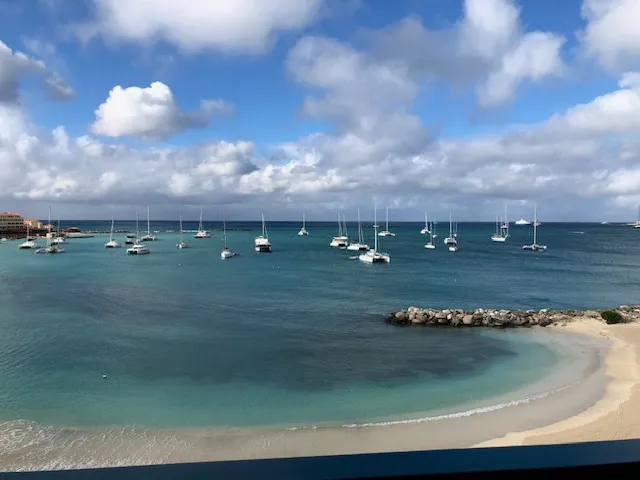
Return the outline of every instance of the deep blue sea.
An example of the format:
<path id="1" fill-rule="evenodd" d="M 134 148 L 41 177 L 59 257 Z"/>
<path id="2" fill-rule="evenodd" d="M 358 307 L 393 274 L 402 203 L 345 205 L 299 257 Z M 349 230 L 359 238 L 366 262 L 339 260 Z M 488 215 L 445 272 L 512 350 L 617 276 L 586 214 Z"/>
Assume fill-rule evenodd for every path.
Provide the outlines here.
<path id="1" fill-rule="evenodd" d="M 448 252 L 442 243 L 448 225 L 440 223 L 436 250 L 425 250 L 421 223 L 391 224 L 396 237 L 381 239 L 380 249 L 391 254 L 391 264 L 366 265 L 349 258 L 353 253 L 328 246 L 338 227 L 332 223 L 308 223 L 309 237 L 298 237 L 299 223 L 267 223 L 273 254 L 255 253 L 252 244 L 261 224 L 228 222 L 228 242 L 240 256 L 221 261 L 222 235 L 219 223 L 207 223 L 213 238 L 197 240 L 187 232 L 188 250 L 176 250 L 178 222 L 151 222 L 160 240 L 148 244 L 152 253 L 144 257 L 127 256 L 124 249 L 104 250 L 107 235 L 71 240 L 64 254 L 47 256 L 17 249 L 18 240 L 0 244 L 0 422 L 27 420 L 46 425 L 93 426 L 196 427 L 331 424 L 450 410 L 478 399 L 499 396 L 540 379 L 555 367 L 556 355 L 530 331 L 443 330 L 393 327 L 382 322 L 384 313 L 412 305 L 439 308 L 600 308 L 640 302 L 640 231 L 625 226 L 586 224 L 545 224 L 539 228 L 539 242 L 549 245 L 546 253 L 523 251 L 520 246 L 531 241 L 531 227 L 514 227 L 505 245 L 489 241 L 495 225 L 459 223 L 459 252 Z M 62 222 L 63 226 L 107 230 L 110 222 Z M 135 222 L 116 222 L 116 229 L 135 230 Z M 365 223 L 365 239 L 373 245 L 371 226 Z M 196 223 L 186 223 L 185 230 L 196 230 Z"/>

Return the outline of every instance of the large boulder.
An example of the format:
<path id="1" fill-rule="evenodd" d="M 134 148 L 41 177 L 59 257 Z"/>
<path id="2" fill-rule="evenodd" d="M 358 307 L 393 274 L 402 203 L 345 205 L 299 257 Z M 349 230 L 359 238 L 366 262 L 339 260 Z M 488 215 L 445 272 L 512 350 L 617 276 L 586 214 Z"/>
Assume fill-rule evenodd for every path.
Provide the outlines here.
<path id="1" fill-rule="evenodd" d="M 468 314 L 463 316 L 462 321 L 464 325 L 473 325 L 474 321 L 474 316 Z"/>

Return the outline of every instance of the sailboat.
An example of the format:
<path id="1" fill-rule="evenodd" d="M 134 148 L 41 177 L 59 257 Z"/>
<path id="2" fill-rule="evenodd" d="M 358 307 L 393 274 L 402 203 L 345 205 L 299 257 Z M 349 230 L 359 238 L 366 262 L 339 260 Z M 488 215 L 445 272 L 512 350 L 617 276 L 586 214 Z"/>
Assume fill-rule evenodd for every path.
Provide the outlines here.
<path id="1" fill-rule="evenodd" d="M 496 218 L 496 232 L 491 236 L 491 240 L 495 242 L 504 242 L 506 241 L 506 237 L 503 232 L 504 232 L 501 218 Z"/>
<path id="2" fill-rule="evenodd" d="M 224 247 L 221 253 L 221 258 L 224 259 L 233 257 L 237 255 L 237 254 L 232 252 L 229 248 L 227 244 L 226 227 L 226 222 L 223 218 L 223 229 Z"/>
<path id="3" fill-rule="evenodd" d="M 40 248 L 34 253 L 40 253 L 51 254 L 60 253 L 64 252 L 64 248 L 52 243 L 51 226 L 51 209 L 49 206 L 48 230 L 47 239 L 47 243 L 46 247 Z"/>
<path id="4" fill-rule="evenodd" d="M 348 237 L 346 236 L 346 232 L 344 232 L 342 220 L 340 213 L 338 213 L 338 236 L 334 236 L 331 241 L 329 245 L 332 247 L 340 247 L 340 248 L 348 246 Z"/>
<path id="5" fill-rule="evenodd" d="M 355 251 L 369 251 L 369 246 L 364 243 L 363 232 L 361 224 L 360 213 L 359 207 L 358 210 L 357 216 L 358 222 L 358 241 L 350 243 L 346 250 Z"/>
<path id="6" fill-rule="evenodd" d="M 176 245 L 178 249 L 183 249 L 188 248 L 188 244 L 187 243 L 184 239 L 183 223 L 182 219 L 182 215 L 180 213 L 180 221 L 179 219 L 180 227 L 180 242 Z"/>
<path id="7" fill-rule="evenodd" d="M 537 220 L 537 205 L 534 205 L 534 211 L 533 234 L 533 243 L 530 245 L 523 245 L 522 248 L 523 250 L 542 251 L 546 251 L 548 246 L 544 245 L 537 245 L 537 228 L 539 224 Z"/>
<path id="8" fill-rule="evenodd" d="M 385 236 L 383 237 L 391 236 L 395 236 L 395 234 L 390 231 L 389 228 L 389 209 L 387 206 L 386 211 L 386 228 L 385 230 L 378 233 L 379 236 Z"/>
<path id="9" fill-rule="evenodd" d="M 39 248 L 39 246 L 36 242 L 36 241 L 31 239 L 29 235 L 30 228 L 29 227 L 29 223 L 27 223 L 27 229 L 25 242 L 21 243 L 18 247 L 20 249 L 34 249 Z"/>
<path id="10" fill-rule="evenodd" d="M 428 229 L 430 237 L 430 240 L 424 246 L 424 248 L 429 249 L 435 249 L 436 247 L 433 240 L 434 240 L 434 229 L 433 224 L 432 224 L 430 229 Z"/>
<path id="11" fill-rule="evenodd" d="M 105 244 L 104 248 L 118 248 L 120 247 L 120 243 L 116 240 L 113 238 L 114 230 L 114 219 L 112 216 L 112 220 L 111 227 L 109 241 Z"/>
<path id="12" fill-rule="evenodd" d="M 151 235 L 150 226 L 150 220 L 149 205 L 147 208 L 147 234 L 140 239 L 144 242 L 147 241 L 156 241 L 158 237 Z M 135 237 L 138 238 L 138 235 Z"/>
<path id="13" fill-rule="evenodd" d="M 504 221 L 502 222 L 501 229 L 503 230 L 503 234 L 507 239 L 509 236 L 509 229 L 508 212 L 507 207 L 505 204 L 504 217 Z"/>
<path id="14" fill-rule="evenodd" d="M 201 207 L 201 209 L 199 223 L 199 227 L 197 232 L 194 236 L 194 238 L 199 239 L 207 238 L 211 238 L 211 233 L 203 228 L 203 212 Z"/>
<path id="15" fill-rule="evenodd" d="M 444 239 L 444 244 L 447 245 L 452 244 L 456 244 L 457 242 L 456 238 L 454 236 L 453 229 L 453 225 L 452 216 L 450 212 L 450 229 L 449 236 Z"/>
<path id="16" fill-rule="evenodd" d="M 376 219 L 378 209 L 374 208 L 374 248 L 369 250 L 364 253 L 359 255 L 358 258 L 362 262 L 371 264 L 376 263 L 390 263 L 390 255 L 387 253 L 382 253 L 378 251 L 378 237 L 379 235 L 377 231 L 378 227 Z"/>
<path id="17" fill-rule="evenodd" d="M 428 214 L 426 210 L 425 211 L 425 226 L 421 231 L 420 233 L 423 234 L 430 234 L 430 232 L 428 220 Z"/>
<path id="18" fill-rule="evenodd" d="M 438 238 L 438 234 L 436 232 L 436 228 L 437 222 L 432 221 L 431 224 L 432 235 L 432 239 L 434 239 Z"/>
<path id="19" fill-rule="evenodd" d="M 454 230 L 453 231 L 453 237 L 456 238 L 458 237 L 458 223 L 456 220 L 453 225 Z"/>
<path id="20" fill-rule="evenodd" d="M 628 224 L 628 225 L 633 227 L 634 228 L 640 228 L 640 204 L 638 207 L 638 218 L 636 222 Z"/>
<path id="21" fill-rule="evenodd" d="M 146 245 L 142 244 L 139 238 L 139 220 L 137 212 L 136 214 L 136 237 L 135 242 L 132 247 L 128 248 L 126 251 L 127 254 L 132 255 L 140 255 L 149 254 L 150 251 Z"/>
<path id="22" fill-rule="evenodd" d="M 305 213 L 303 211 L 303 222 L 302 227 L 298 233 L 299 236 L 308 236 L 309 234 L 305 227 L 306 227 Z"/>
<path id="23" fill-rule="evenodd" d="M 57 236 L 52 239 L 52 244 L 67 244 L 68 242 L 65 236 L 61 234 L 60 227 L 60 221 L 58 218 L 57 222 L 56 235 Z"/>
<path id="24" fill-rule="evenodd" d="M 254 242 L 255 244 L 255 252 L 272 252 L 272 246 L 269 241 L 265 222 L 263 214 L 262 216 L 262 235 L 256 237 Z"/>

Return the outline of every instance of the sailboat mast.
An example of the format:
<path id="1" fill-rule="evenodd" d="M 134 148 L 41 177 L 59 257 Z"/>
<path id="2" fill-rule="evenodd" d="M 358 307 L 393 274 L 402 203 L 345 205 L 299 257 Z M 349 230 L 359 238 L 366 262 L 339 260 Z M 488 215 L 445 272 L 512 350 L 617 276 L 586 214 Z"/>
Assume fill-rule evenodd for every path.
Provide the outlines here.
<path id="1" fill-rule="evenodd" d="M 227 249 L 227 245 L 226 228 L 226 221 L 227 220 L 223 219 L 223 231 L 224 245 L 224 249 Z"/>
<path id="2" fill-rule="evenodd" d="M 426 210 L 425 211 L 425 226 L 428 230 L 429 229 L 428 218 L 428 214 Z"/>
<path id="3" fill-rule="evenodd" d="M 364 244 L 363 235 L 361 224 L 360 212 L 359 207 L 357 211 L 358 227 L 358 241 L 360 244 Z"/>
<path id="4" fill-rule="evenodd" d="M 347 237 L 348 237 L 348 231 L 346 219 L 346 214 L 343 213 L 343 221 L 344 229 L 343 227 L 344 236 Z"/>
<path id="5" fill-rule="evenodd" d="M 378 229 L 377 222 L 377 207 L 374 207 L 374 252 L 378 252 L 378 240 L 377 227 Z"/>
<path id="6" fill-rule="evenodd" d="M 452 215 L 450 211 L 450 233 L 449 237 L 452 238 L 453 236 L 453 232 L 452 219 Z"/>
<path id="7" fill-rule="evenodd" d="M 139 237 L 139 216 L 137 212 L 136 213 L 136 242 L 138 241 Z"/>
<path id="8" fill-rule="evenodd" d="M 305 229 L 306 225 L 306 221 L 305 214 L 303 211 L 303 229 Z"/>
<path id="9" fill-rule="evenodd" d="M 199 231 L 202 231 L 203 223 L 203 210 L 201 206 L 201 210 L 199 220 Z"/>
<path id="10" fill-rule="evenodd" d="M 536 245 L 537 245 L 537 204 L 534 204 L 534 239 L 533 244 Z"/>
<path id="11" fill-rule="evenodd" d="M 389 209 L 387 206 L 386 211 L 386 231 L 389 231 Z"/>
<path id="12" fill-rule="evenodd" d="M 114 221 L 114 218 L 112 215 L 112 221 L 109 240 L 111 242 L 113 239 Z"/>
<path id="13" fill-rule="evenodd" d="M 180 212 L 180 240 L 182 244 L 183 240 L 183 225 L 182 216 Z"/>
<path id="14" fill-rule="evenodd" d="M 147 231 L 147 235 L 150 236 L 150 222 L 149 205 L 147 208 L 147 225 L 148 229 Z"/>
<path id="15" fill-rule="evenodd" d="M 262 235 L 265 239 L 266 237 L 266 228 L 264 218 L 264 214 L 262 214 Z"/>
<path id="16" fill-rule="evenodd" d="M 48 214 L 49 218 L 48 219 L 48 229 L 47 242 L 47 246 L 50 246 L 51 244 L 51 209 L 49 205 Z"/>

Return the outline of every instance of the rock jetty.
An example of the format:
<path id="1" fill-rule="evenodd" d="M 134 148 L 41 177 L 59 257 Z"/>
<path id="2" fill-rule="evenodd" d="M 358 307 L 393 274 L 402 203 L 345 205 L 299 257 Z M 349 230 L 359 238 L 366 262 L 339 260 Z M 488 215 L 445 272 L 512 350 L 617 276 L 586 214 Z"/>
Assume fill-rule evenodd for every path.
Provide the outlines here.
<path id="1" fill-rule="evenodd" d="M 479 308 L 474 310 L 448 309 L 441 310 L 426 308 L 409 307 L 408 309 L 389 314 L 385 318 L 386 322 L 394 325 L 407 326 L 473 327 L 485 327 L 502 328 L 544 326 L 568 323 L 584 317 L 595 318 L 602 320 L 601 311 L 589 310 L 551 310 L 547 309 L 518 311 L 519 310 L 507 310 L 485 309 Z M 640 322 L 640 305 L 630 306 L 625 305 L 611 310 L 620 314 L 622 323 Z"/>

